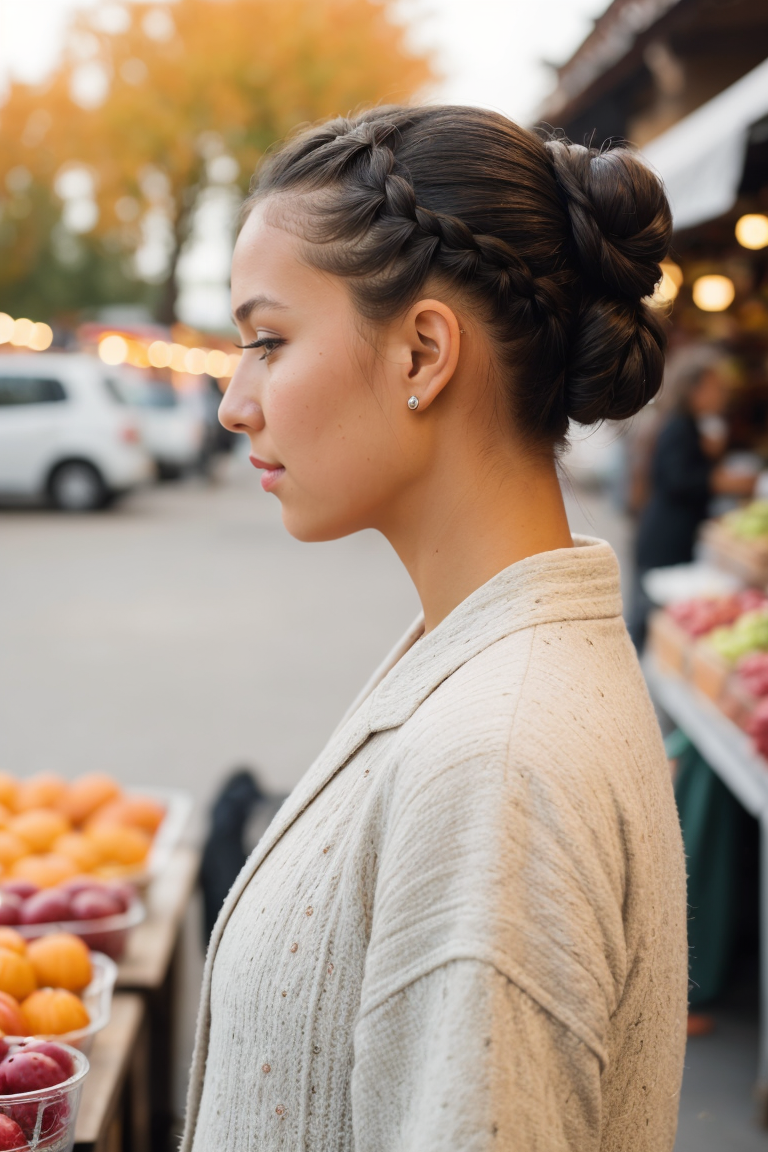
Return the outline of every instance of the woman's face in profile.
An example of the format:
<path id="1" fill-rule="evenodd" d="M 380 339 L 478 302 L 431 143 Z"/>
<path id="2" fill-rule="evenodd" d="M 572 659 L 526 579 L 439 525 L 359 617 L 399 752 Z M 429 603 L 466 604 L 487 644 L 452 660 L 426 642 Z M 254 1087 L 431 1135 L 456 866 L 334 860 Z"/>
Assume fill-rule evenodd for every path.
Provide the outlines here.
<path id="1" fill-rule="evenodd" d="M 401 499 L 407 501 L 413 454 L 408 451 L 414 416 L 399 401 L 402 366 L 377 353 L 362 334 L 360 321 L 343 281 L 312 268 L 301 258 L 301 241 L 289 231 L 268 224 L 264 203 L 255 205 L 237 240 L 232 267 L 232 311 L 246 350 L 220 405 L 220 419 L 226 428 L 248 435 L 253 465 L 262 470 L 262 486 L 280 499 L 284 523 L 293 536 L 303 540 L 333 539 L 369 526 L 381 527 Z"/>

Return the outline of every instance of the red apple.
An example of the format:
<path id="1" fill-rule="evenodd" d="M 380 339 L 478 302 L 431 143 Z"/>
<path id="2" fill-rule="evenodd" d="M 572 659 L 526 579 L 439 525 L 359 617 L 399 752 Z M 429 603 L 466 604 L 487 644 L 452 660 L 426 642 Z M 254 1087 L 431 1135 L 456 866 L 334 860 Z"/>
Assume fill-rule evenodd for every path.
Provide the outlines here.
<path id="1" fill-rule="evenodd" d="M 0 1092 L 5 1095 L 28 1092 L 50 1087 L 60 1083 L 66 1078 L 62 1066 L 49 1056 L 40 1052 L 31 1052 L 21 1049 L 6 1058 L 0 1064 Z"/>
<path id="2" fill-rule="evenodd" d="M 20 915 L 22 924 L 34 924 L 67 921 L 73 918 L 69 894 L 56 889 L 48 889 L 31 896 L 23 904 Z"/>
<path id="3" fill-rule="evenodd" d="M 70 897 L 86 891 L 103 891 L 106 886 L 104 882 L 97 879 L 82 876 L 78 876 L 59 885 L 56 890 L 68 893 Z"/>
<path id="4" fill-rule="evenodd" d="M 43 1148 L 43 1140 L 47 1141 L 52 1137 L 61 1132 L 69 1118 L 70 1113 L 68 1101 L 60 1098 L 47 1103 L 42 1102 L 38 1103 L 33 1102 L 10 1105 L 9 1110 L 14 1120 L 21 1128 L 28 1140 L 32 1139 L 38 1121 L 38 1111 L 42 1106 L 43 1114 L 40 1126 L 39 1141 L 37 1147 Z"/>
<path id="5" fill-rule="evenodd" d="M 111 895 L 121 903 L 123 912 L 127 912 L 136 900 L 138 895 L 137 890 L 132 884 L 128 883 L 115 882 L 108 885 L 107 890 Z"/>
<path id="6" fill-rule="evenodd" d="M 26 1042 L 20 1051 L 27 1052 L 40 1052 L 53 1060 L 60 1066 L 67 1080 L 75 1073 L 75 1065 L 72 1057 L 68 1051 L 59 1045 L 53 1042 L 38 1040 Z"/>
<path id="7" fill-rule="evenodd" d="M 27 1147 L 27 1142 L 23 1132 L 15 1120 L 5 1114 L 0 1114 L 0 1152 L 6 1152 L 6 1150 L 20 1149 Z"/>
<path id="8" fill-rule="evenodd" d="M 0 892 L 0 925 L 17 925 L 20 920 L 20 912 L 23 905 L 22 901 L 18 896 L 5 892 Z"/>
<path id="9" fill-rule="evenodd" d="M 122 913 L 124 910 L 120 901 L 110 891 L 83 891 L 72 897 L 71 902 L 71 917 L 78 920 L 93 920 Z"/>
<path id="10" fill-rule="evenodd" d="M 39 891 L 39 887 L 30 881 L 19 879 L 5 881 L 0 885 L 0 889 L 4 893 L 9 893 L 18 896 L 22 901 L 35 894 Z"/>

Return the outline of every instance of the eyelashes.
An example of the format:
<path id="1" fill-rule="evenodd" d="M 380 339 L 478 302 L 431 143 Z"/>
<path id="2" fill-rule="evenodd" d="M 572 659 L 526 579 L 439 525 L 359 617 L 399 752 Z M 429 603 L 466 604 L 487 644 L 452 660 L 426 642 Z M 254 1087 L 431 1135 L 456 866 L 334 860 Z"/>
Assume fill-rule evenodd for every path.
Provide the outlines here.
<path id="1" fill-rule="evenodd" d="M 265 353 L 259 359 L 265 360 L 280 346 L 286 342 L 282 338 L 272 337 L 264 337 L 244 345 L 236 344 L 235 346 L 244 350 L 249 350 L 263 348 Z"/>

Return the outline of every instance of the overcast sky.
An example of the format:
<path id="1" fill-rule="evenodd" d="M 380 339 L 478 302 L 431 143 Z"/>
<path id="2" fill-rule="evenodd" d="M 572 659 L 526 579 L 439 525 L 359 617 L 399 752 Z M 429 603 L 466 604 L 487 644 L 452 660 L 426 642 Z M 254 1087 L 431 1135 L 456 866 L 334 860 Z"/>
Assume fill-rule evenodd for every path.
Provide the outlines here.
<path id="1" fill-rule="evenodd" d="M 591 20 L 608 6 L 608 0 L 396 0 L 402 15 L 410 25 L 415 42 L 433 49 L 445 79 L 433 96 L 451 102 L 480 104 L 496 108 L 522 121 L 529 119 L 552 84 L 552 73 L 543 61 L 560 62 L 567 58 L 591 28 Z M 91 6 L 98 0 L 0 0 L 0 82 L 11 73 L 25 80 L 39 80 L 55 60 L 63 27 L 74 8 Z M 170 0 L 171 5 L 185 0 Z"/>

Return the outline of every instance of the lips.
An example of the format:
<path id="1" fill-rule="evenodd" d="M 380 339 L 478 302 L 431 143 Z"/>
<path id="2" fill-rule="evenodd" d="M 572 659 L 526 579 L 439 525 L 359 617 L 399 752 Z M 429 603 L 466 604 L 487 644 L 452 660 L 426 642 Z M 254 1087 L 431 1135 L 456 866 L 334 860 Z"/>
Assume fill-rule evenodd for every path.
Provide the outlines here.
<path id="1" fill-rule="evenodd" d="M 270 463 L 262 460 L 252 455 L 249 456 L 250 461 L 255 468 L 261 470 L 276 470 L 281 468 L 282 466 L 276 463 Z"/>
<path id="2" fill-rule="evenodd" d="M 252 455 L 249 458 L 254 467 L 263 471 L 261 479 L 261 485 L 264 491 L 270 491 L 281 478 L 285 471 L 284 466 L 263 461 Z"/>

